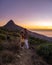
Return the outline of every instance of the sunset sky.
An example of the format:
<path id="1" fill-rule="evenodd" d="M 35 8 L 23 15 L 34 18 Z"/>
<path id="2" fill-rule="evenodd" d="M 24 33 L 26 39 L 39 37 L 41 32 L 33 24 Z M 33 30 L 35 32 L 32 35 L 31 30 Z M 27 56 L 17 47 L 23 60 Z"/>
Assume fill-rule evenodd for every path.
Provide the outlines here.
<path id="1" fill-rule="evenodd" d="M 11 19 L 18 25 L 25 27 L 29 29 L 52 29 L 52 0 L 0 0 L 0 26 L 4 25 Z"/>

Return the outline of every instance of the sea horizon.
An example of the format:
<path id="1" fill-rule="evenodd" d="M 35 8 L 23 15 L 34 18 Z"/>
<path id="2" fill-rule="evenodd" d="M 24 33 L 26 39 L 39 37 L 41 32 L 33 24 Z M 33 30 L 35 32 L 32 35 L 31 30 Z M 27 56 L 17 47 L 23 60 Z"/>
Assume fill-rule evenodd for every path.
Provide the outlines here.
<path id="1" fill-rule="evenodd" d="M 29 31 L 35 32 L 39 34 L 46 35 L 44 36 L 52 37 L 52 30 L 31 30 Z"/>

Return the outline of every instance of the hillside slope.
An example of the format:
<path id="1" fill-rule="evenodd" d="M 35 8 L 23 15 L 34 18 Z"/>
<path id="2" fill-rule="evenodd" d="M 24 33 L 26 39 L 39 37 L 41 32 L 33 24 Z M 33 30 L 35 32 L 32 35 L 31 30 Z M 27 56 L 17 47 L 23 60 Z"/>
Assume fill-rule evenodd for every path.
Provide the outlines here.
<path id="1" fill-rule="evenodd" d="M 9 38 L 6 38 L 7 37 L 7 34 L 5 33 L 6 31 L 4 32 L 4 31 L 0 32 L 1 35 L 0 35 L 0 65 L 49 65 L 42 58 L 37 55 L 36 51 L 32 48 L 33 45 L 35 47 L 36 44 L 35 44 L 35 42 L 33 42 L 33 39 L 31 38 L 31 41 L 30 42 L 32 43 L 28 45 L 30 46 L 30 49 L 22 49 L 19 47 L 19 44 L 20 44 L 20 38 L 18 34 L 17 35 L 14 35 L 14 32 L 8 32 L 8 34 L 10 33 Z M 39 43 L 39 41 L 38 42 L 36 38 L 34 39 L 34 41 L 37 41 L 38 43 Z M 41 43 L 42 44 L 42 43 Z M 35 45 L 34 44 L 35 44 Z M 30 45 L 31 45 L 31 46 Z"/>
<path id="2" fill-rule="evenodd" d="M 23 28 L 15 24 L 13 20 L 9 20 L 11 21 L 7 21 L 9 22 L 3 26 L 2 27 L 2 28 L 10 31 L 14 31 L 23 29 Z"/>
<path id="3" fill-rule="evenodd" d="M 36 53 L 37 52 L 32 52 L 34 51 L 30 49 L 26 50 L 28 49 L 24 49 L 21 51 L 20 52 L 19 58 L 20 60 L 18 65 L 49 65 L 39 57 Z"/>
<path id="4" fill-rule="evenodd" d="M 9 20 L 11 21 L 7 21 L 9 22 L 0 28 L 7 30 L 8 31 L 18 31 L 16 32 L 23 30 L 24 28 L 15 24 L 13 20 Z M 27 30 L 30 36 L 32 36 L 36 38 L 38 38 L 52 42 L 52 36 L 51 38 L 37 33 L 29 31 L 30 30 Z"/>

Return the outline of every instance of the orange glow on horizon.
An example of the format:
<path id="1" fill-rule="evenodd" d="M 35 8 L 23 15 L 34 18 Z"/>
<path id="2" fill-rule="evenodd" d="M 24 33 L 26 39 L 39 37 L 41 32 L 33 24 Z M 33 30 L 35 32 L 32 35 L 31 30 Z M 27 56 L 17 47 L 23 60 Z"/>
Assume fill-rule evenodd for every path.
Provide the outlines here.
<path id="1" fill-rule="evenodd" d="M 51 25 L 47 25 L 47 24 L 40 26 L 42 25 L 33 25 L 32 23 L 32 25 L 28 23 L 29 24 L 20 23 L 16 23 L 15 21 L 16 24 L 25 28 L 30 29 L 48 29 L 52 30 L 52 26 Z M 2 22 L 0 22 L 0 26 L 2 26 L 6 24 L 6 22 L 4 21 Z"/>
<path id="2" fill-rule="evenodd" d="M 34 25 L 36 26 L 26 25 L 19 25 L 21 26 L 28 29 L 51 29 L 52 31 L 52 26 L 38 26 Z"/>

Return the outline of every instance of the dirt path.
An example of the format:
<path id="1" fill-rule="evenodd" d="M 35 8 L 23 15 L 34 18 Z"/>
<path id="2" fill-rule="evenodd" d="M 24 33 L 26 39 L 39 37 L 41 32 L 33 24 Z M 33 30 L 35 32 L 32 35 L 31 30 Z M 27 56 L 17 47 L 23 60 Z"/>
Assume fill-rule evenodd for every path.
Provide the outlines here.
<path id="1" fill-rule="evenodd" d="M 32 65 L 32 63 L 33 63 L 31 58 L 32 56 L 31 50 L 24 50 L 21 52 L 22 56 L 21 61 L 21 65 Z"/>
<path id="2" fill-rule="evenodd" d="M 31 49 L 26 50 L 28 49 L 24 49 L 20 51 L 20 55 L 18 55 L 19 59 L 19 62 L 16 63 L 16 65 L 49 65 L 47 63 L 42 60 L 43 59 L 39 57 L 36 53 L 37 52 L 35 52 Z"/>

